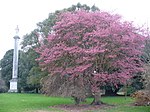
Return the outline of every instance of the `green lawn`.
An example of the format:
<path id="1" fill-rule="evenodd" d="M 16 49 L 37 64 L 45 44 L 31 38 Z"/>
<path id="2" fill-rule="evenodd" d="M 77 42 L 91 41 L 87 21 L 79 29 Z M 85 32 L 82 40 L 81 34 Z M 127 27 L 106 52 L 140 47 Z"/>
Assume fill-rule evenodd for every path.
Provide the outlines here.
<path id="1" fill-rule="evenodd" d="M 37 94 L 10 94 L 6 93 L 4 94 L 0 94 L 0 112 L 62 112 L 61 110 L 49 108 L 49 106 L 63 104 L 74 104 L 73 100 L 71 100 L 71 98 L 52 97 L 49 97 Z M 102 100 L 103 102 L 116 105 L 110 108 L 103 108 L 99 110 L 89 111 L 87 112 L 150 112 L 150 106 L 145 107 L 143 106 L 137 107 L 128 105 L 133 102 L 133 99 L 129 97 L 128 96 L 126 100 L 124 97 L 103 97 Z M 88 103 L 93 99 L 88 99 L 88 100 L 87 104 Z M 42 111 L 36 111 L 38 110 L 44 110 Z"/>

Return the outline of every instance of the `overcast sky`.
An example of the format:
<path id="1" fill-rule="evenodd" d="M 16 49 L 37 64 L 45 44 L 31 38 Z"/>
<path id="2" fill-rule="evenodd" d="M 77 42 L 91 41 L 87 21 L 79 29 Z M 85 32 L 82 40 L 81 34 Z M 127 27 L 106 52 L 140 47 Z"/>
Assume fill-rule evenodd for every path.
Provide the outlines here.
<path id="1" fill-rule="evenodd" d="M 49 13 L 58 10 L 69 7 L 74 4 L 75 5 L 79 2 L 82 4 L 86 4 L 89 6 L 95 5 L 101 9 L 103 11 L 107 11 L 111 13 L 116 13 L 122 15 L 124 20 L 130 21 L 134 21 L 134 24 L 137 25 L 141 26 L 145 24 L 146 25 L 150 26 L 150 0 L 0 0 L 0 59 L 2 59 L 6 51 L 10 50 L 8 49 L 13 49 L 14 45 L 14 41 L 13 37 L 15 34 L 15 29 L 18 24 L 20 31 L 19 30 L 19 35 L 22 39 L 22 36 L 36 28 L 36 23 L 40 22 L 47 18 Z"/>

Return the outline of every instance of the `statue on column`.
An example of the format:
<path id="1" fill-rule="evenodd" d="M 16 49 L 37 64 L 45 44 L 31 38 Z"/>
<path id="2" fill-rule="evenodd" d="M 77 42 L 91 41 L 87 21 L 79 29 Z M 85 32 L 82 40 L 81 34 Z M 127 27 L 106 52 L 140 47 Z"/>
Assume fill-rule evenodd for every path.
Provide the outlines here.
<path id="1" fill-rule="evenodd" d="M 14 45 L 13 60 L 13 64 L 12 79 L 10 81 L 10 88 L 8 92 L 18 92 L 17 85 L 18 78 L 17 80 L 18 76 L 18 42 L 20 38 L 18 35 L 19 31 L 18 25 L 16 29 L 15 28 L 16 32 L 16 35 L 14 37 Z"/>

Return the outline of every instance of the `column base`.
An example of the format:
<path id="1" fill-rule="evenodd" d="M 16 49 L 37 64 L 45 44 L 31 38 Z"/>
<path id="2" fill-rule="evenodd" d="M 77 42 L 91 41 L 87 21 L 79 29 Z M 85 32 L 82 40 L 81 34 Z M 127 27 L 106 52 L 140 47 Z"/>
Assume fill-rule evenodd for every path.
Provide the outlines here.
<path id="1" fill-rule="evenodd" d="M 13 89 L 9 89 L 8 92 L 11 93 L 17 93 L 19 91 L 17 89 L 11 90 Z"/>
<path id="2" fill-rule="evenodd" d="M 10 88 L 8 92 L 16 92 L 14 93 L 18 92 L 17 85 L 17 80 L 18 79 L 14 78 L 10 80 Z"/>

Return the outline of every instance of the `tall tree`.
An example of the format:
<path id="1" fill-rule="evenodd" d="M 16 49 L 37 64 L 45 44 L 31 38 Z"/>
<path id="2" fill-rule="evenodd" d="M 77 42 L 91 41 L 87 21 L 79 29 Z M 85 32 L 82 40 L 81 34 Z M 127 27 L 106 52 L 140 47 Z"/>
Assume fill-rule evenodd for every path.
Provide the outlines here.
<path id="1" fill-rule="evenodd" d="M 29 49 L 30 51 L 40 46 L 40 42 L 38 42 L 42 40 L 45 44 L 47 42 L 46 38 L 49 37 L 47 36 L 53 32 L 53 26 L 56 24 L 57 20 L 57 16 L 62 13 L 67 11 L 74 12 L 74 11 L 83 9 L 89 11 L 93 11 L 100 10 L 95 6 L 90 7 L 85 4 L 81 5 L 83 4 L 78 3 L 77 5 L 72 5 L 71 7 L 60 10 L 55 11 L 54 13 L 50 13 L 48 17 L 48 18 L 41 22 L 37 23 L 37 28 L 33 30 L 30 34 L 27 34 L 25 35 L 21 44 L 22 45 L 22 49 L 26 52 L 28 52 Z M 39 73 L 38 69 L 39 67 L 38 65 L 34 65 L 27 70 L 28 65 L 26 64 L 23 66 L 27 66 L 27 67 L 23 68 L 26 70 L 26 74 L 28 74 L 28 79 L 30 80 L 26 81 L 32 85 L 34 84 L 32 83 L 31 83 L 34 78 L 32 77 L 37 77 L 38 77 L 38 75 L 39 74 L 46 74 L 42 72 L 40 73 Z M 34 59 L 36 59 L 35 53 L 34 55 L 32 55 L 31 59 L 33 59 L 32 62 L 35 63 L 36 63 Z M 33 73 L 37 72 L 34 70 L 37 70 L 38 74 L 37 75 L 37 76 L 36 75 L 36 74 Z M 27 57 L 27 58 L 31 58 L 30 57 L 31 56 Z M 22 75 L 25 77 L 26 77 L 26 75 Z M 39 55 L 37 54 L 36 54 L 37 56 Z M 46 75 L 41 75 L 44 76 Z M 22 80 L 25 81 L 27 80 Z M 38 81 L 37 84 L 39 83 Z M 26 62 L 28 62 L 27 60 Z M 35 69 L 36 67 L 37 69 Z M 24 70 L 23 72 L 25 72 Z M 26 84 L 25 82 L 24 84 Z M 26 54 L 27 56 L 27 53 Z M 31 70 L 33 71 L 30 71 Z M 32 73 L 32 76 L 31 75 Z"/>
<path id="2" fill-rule="evenodd" d="M 36 84 L 34 85 L 33 85 L 29 83 L 28 82 L 28 78 L 30 75 L 28 74 L 32 74 L 30 72 L 32 71 L 32 67 L 37 67 L 38 65 L 38 64 L 35 60 L 37 57 L 38 59 L 38 56 L 36 52 L 32 49 L 28 49 L 28 50 L 29 51 L 20 53 L 20 57 L 19 68 L 19 79 L 20 89 L 24 91 L 29 91 L 37 88 Z"/>
<path id="3" fill-rule="evenodd" d="M 5 82 L 7 87 L 9 87 L 9 81 L 12 77 L 12 73 L 13 61 L 13 49 L 9 50 L 5 53 L 5 54 L 3 58 L 3 60 L 2 58 L 0 65 L 1 63 L 1 75 Z"/>
<path id="4" fill-rule="evenodd" d="M 140 30 L 136 28 L 129 22 L 121 22 L 120 15 L 112 15 L 106 12 L 101 12 L 99 11 L 95 12 L 91 12 L 83 10 L 78 10 L 80 11 L 61 13 L 56 24 L 53 28 L 53 32 L 49 35 L 47 39 L 47 43 L 41 43 L 41 47 L 36 50 L 40 55 L 40 58 L 38 59 L 43 70 L 47 70 L 51 75 L 60 74 L 63 76 L 68 76 L 73 80 L 79 80 L 81 88 L 85 84 L 90 85 L 91 90 L 94 97 L 92 104 L 100 104 L 99 98 L 100 96 L 100 88 L 107 86 L 112 85 L 116 87 L 120 84 L 123 84 L 135 74 L 142 70 L 142 63 L 139 57 L 140 56 L 144 41 L 144 36 L 142 36 Z"/>

